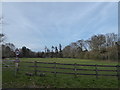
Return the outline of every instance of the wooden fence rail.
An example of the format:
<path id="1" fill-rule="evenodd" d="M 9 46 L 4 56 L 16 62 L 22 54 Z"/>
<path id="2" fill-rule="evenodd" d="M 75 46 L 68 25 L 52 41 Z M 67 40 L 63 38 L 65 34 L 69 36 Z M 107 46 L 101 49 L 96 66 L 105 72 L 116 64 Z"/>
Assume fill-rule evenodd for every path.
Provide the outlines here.
<path id="1" fill-rule="evenodd" d="M 99 67 L 120 67 L 119 65 L 96 65 Z M 90 65 L 80 64 L 76 64 L 76 66 L 97 66 L 95 65 Z M 36 63 L 47 64 L 54 64 L 54 63 L 42 62 L 38 62 Z M 58 65 L 75 65 L 73 64 L 66 64 L 60 63 L 56 63 Z M 25 60 L 25 63 L 35 63 L 33 62 L 26 62 Z"/>
<path id="2" fill-rule="evenodd" d="M 99 75 L 100 76 L 115 76 L 120 77 L 120 69 L 119 71 L 120 66 L 118 65 L 99 65 L 95 64 L 97 65 L 92 65 L 78 64 L 77 63 L 71 64 L 58 63 L 54 62 L 52 63 L 48 62 L 50 63 L 46 62 L 37 62 L 39 61 L 30 62 L 22 61 L 22 63 L 33 63 L 33 65 L 26 65 L 23 67 L 29 67 L 34 68 L 34 70 L 30 70 L 31 71 L 33 71 L 35 76 L 36 74 L 37 76 L 37 72 L 46 72 L 53 73 L 56 78 L 56 74 L 72 74 L 76 77 L 78 75 L 95 75 L 97 79 Z M 115 70 L 101 70 L 97 68 L 99 67 L 113 67 L 117 69 Z M 100 71 L 112 72 L 116 72 L 118 74 L 101 74 L 97 73 Z M 94 71 L 95 73 L 96 74 L 84 73 L 79 73 L 76 71 Z M 93 67 L 95 68 L 93 69 L 81 69 L 83 68 L 79 69 L 78 67 L 80 66 Z M 48 71 L 38 70 L 39 67 L 39 69 L 42 68 L 50 68 L 54 71 Z M 59 69 L 64 70 L 71 70 L 74 72 L 58 72 Z M 51 66 L 42 66 L 42 64 L 50 64 L 54 65 L 50 67 Z M 74 68 L 71 68 L 63 67 L 64 66 L 71 66 Z M 21 69 L 19 70 L 26 71 L 30 71 L 28 70 L 25 70 Z M 12 68 L 10 67 L 4 67 L 3 65 L 3 68 Z M 59 67 L 57 66 L 62 65 L 62 67 Z M 20 69 L 22 67 L 21 65 Z M 10 65 L 13 66 L 15 65 Z"/>
<path id="3" fill-rule="evenodd" d="M 26 67 L 40 68 L 50 68 L 55 70 L 53 71 L 47 71 L 37 70 L 37 72 L 45 72 L 54 73 L 54 76 L 56 76 L 56 74 L 71 74 L 75 75 L 76 78 L 76 75 L 95 75 L 97 79 L 99 75 L 100 76 L 118 76 L 116 77 L 120 76 L 118 73 L 119 71 L 120 73 L 120 70 L 118 70 L 118 67 L 120 67 L 119 65 L 99 65 L 95 64 L 97 65 L 92 65 L 78 64 L 74 63 L 76 64 L 70 64 L 58 63 L 52 62 L 54 63 L 50 62 L 52 63 L 48 62 L 50 63 L 46 62 L 35 62 L 39 64 L 37 65 L 42 64 L 54 64 L 54 66 L 49 67 L 51 66 L 47 67 L 49 66 L 39 66 L 31 65 L 33 66 L 28 66 Z M 97 68 L 99 67 L 114 67 L 117 69 L 115 70 L 101 70 Z M 95 69 L 78 69 L 77 66 L 84 66 L 95 67 Z M 65 72 L 57 72 L 59 71 L 56 71 L 60 69 L 64 69 L 71 70 L 75 71 L 73 73 L 69 72 L 71 73 Z M 117 72 L 117 74 L 98 74 L 99 71 L 113 72 Z M 95 74 L 83 73 L 77 73 L 77 71 L 95 71 Z M 68 65 L 73 66 L 73 68 L 59 67 L 55 65 L 64 65 L 62 66 Z M 27 63 L 35 63 L 33 62 L 24 62 Z"/>

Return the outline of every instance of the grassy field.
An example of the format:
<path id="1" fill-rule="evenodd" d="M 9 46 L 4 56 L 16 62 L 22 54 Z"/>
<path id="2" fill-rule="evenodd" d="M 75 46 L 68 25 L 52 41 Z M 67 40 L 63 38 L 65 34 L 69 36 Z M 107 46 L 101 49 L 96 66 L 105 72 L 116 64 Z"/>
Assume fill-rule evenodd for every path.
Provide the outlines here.
<path id="1" fill-rule="evenodd" d="M 33 61 L 46 62 L 50 62 L 63 63 L 72 64 L 76 63 L 79 64 L 98 65 L 116 65 L 119 63 L 115 62 L 105 61 L 87 60 L 79 59 L 61 58 L 21 58 L 20 66 L 20 70 L 15 77 L 15 69 L 13 68 L 4 68 L 2 74 L 2 84 L 3 88 L 118 88 L 118 79 L 117 77 L 107 76 L 99 76 L 98 80 L 97 78 L 96 80 L 96 76 L 88 75 L 90 76 L 77 75 L 77 77 L 76 77 L 73 75 L 57 74 L 55 78 L 54 75 L 55 74 L 45 73 L 45 76 L 42 77 L 38 76 L 34 76 L 30 77 L 25 75 L 26 72 L 28 72 L 35 73 L 29 70 L 34 70 L 34 68 L 32 67 L 27 67 L 25 66 L 34 65 L 33 63 L 24 63 L 24 61 Z M 77 67 L 79 66 L 75 67 L 79 69 L 93 69 L 96 67 L 87 67 L 83 66 Z M 117 68 L 107 67 L 101 67 L 97 69 L 117 70 L 115 69 Z M 76 72 L 83 73 L 89 73 L 93 74 L 96 72 L 92 71 L 78 71 Z M 53 71 L 53 69 L 45 68 L 37 68 L 37 70 L 42 70 Z M 57 65 L 57 67 L 61 67 L 74 68 L 73 66 Z M 102 72 L 102 71 L 98 73 L 100 73 L 104 74 L 108 73 L 112 74 L 116 74 L 116 72 Z M 52 66 L 54 65 L 44 64 L 38 64 L 38 66 Z M 73 72 L 75 71 L 69 70 L 60 70 L 58 71 L 65 72 Z M 14 65 L 14 63 L 12 62 L 6 62 L 8 61 L 4 62 L 10 65 Z M 40 74 L 39 72 L 36 74 Z M 25 69 L 26 71 L 24 71 Z"/>

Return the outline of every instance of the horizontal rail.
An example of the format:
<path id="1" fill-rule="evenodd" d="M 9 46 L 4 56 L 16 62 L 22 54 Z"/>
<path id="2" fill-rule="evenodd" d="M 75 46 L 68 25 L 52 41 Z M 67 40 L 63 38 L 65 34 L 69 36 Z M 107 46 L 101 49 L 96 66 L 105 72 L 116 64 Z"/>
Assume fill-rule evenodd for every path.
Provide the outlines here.
<path id="1" fill-rule="evenodd" d="M 0 60 L 1 61 L 16 61 L 14 60 Z"/>
<path id="2" fill-rule="evenodd" d="M 120 66 L 116 65 L 98 65 L 97 66 L 98 67 L 120 67 Z M 77 64 L 75 65 L 77 66 L 95 66 L 97 65 L 93 65 L 87 65 L 81 64 Z M 54 63 L 42 62 L 37 62 L 35 63 L 47 64 L 56 64 Z M 59 63 L 55 63 L 58 65 L 74 65 L 76 64 L 72 64 L 67 64 Z M 25 60 L 25 63 L 33 63 L 35 62 L 26 62 Z"/>
<path id="3" fill-rule="evenodd" d="M 21 62 L 28 63 L 33 63 L 35 62 L 23 61 Z M 38 63 L 38 62 L 37 61 L 37 63 Z"/>
<path id="4" fill-rule="evenodd" d="M 14 66 L 16 65 L 2 65 L 2 67 L 5 67 Z"/>
<path id="5" fill-rule="evenodd" d="M 1 67 L 4 68 L 16 68 L 14 67 Z"/>
<path id="6" fill-rule="evenodd" d="M 75 69 L 78 70 L 89 71 L 96 71 L 96 69 Z M 109 71 L 112 72 L 110 71 L 117 72 L 117 70 L 101 70 L 97 69 L 97 71 Z"/>
<path id="7" fill-rule="evenodd" d="M 98 67 L 117 67 L 117 65 L 98 65 L 96 66 Z M 76 64 L 76 66 L 95 66 L 97 65 L 85 65 L 81 64 Z M 119 65 L 119 67 L 120 67 L 120 66 Z"/>
<path id="8" fill-rule="evenodd" d="M 115 74 L 110 74 L 112 75 L 106 74 L 98 74 L 98 76 L 118 76 Z M 97 75 L 95 74 L 89 74 L 81 73 L 77 73 L 76 74 L 77 75 Z M 72 73 L 60 72 L 56 72 L 56 73 L 63 74 L 74 74 L 76 73 L 74 73 Z M 40 71 L 40 70 L 37 72 L 47 72 L 54 73 L 53 71 Z"/>
<path id="9" fill-rule="evenodd" d="M 33 71 L 34 73 L 34 70 L 30 70 L 24 69 L 20 69 L 20 71 Z"/>
<path id="10" fill-rule="evenodd" d="M 96 71 L 96 69 L 75 69 L 79 71 Z M 26 66 L 26 67 L 41 67 L 41 68 L 53 68 L 54 69 L 54 67 L 44 67 L 44 66 Z M 74 70 L 74 68 L 62 68 L 62 67 L 56 67 L 56 69 L 68 69 L 68 70 Z M 97 69 L 98 71 L 112 71 L 112 72 L 117 72 L 118 70 L 99 70 L 99 69 Z M 120 71 L 120 70 L 119 70 Z"/>

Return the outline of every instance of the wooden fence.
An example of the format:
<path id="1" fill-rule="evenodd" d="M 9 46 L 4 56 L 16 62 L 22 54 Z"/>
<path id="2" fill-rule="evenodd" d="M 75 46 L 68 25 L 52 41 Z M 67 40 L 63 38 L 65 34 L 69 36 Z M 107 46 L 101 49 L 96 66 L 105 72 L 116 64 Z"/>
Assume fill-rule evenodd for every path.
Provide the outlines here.
<path id="1" fill-rule="evenodd" d="M 34 65 L 29 65 L 24 67 L 30 67 L 34 68 L 33 73 L 34 71 L 34 75 L 37 75 L 37 72 L 44 72 L 53 73 L 56 78 L 56 74 L 72 74 L 76 76 L 79 75 L 92 75 L 96 76 L 97 79 L 99 75 L 100 76 L 115 76 L 119 78 L 120 76 L 120 66 L 118 65 L 99 65 L 95 64 L 97 65 L 92 65 L 78 64 L 77 63 L 71 64 L 67 64 L 52 62 L 54 63 L 42 62 L 38 62 L 36 61 L 32 62 L 28 62 L 22 61 L 22 63 L 31 63 Z M 109 67 L 107 68 L 112 67 L 116 68 L 116 70 L 102 70 L 97 68 L 100 67 Z M 112 72 L 116 72 L 118 74 L 101 74 L 97 73 L 100 71 Z M 94 71 L 95 73 L 96 74 L 84 73 L 77 73 L 77 71 Z M 90 67 L 96 67 L 93 69 L 82 69 L 78 68 L 80 69 L 76 68 L 80 66 L 82 66 L 87 67 L 85 66 Z M 38 70 L 38 68 L 50 68 L 54 70 L 52 71 L 44 70 L 46 71 L 42 70 Z M 62 70 L 71 70 L 75 72 L 59 72 L 60 68 Z M 73 67 L 74 68 L 61 67 L 57 67 L 57 65 L 59 65 L 68 66 L 68 65 Z M 51 64 L 54 66 L 50 67 L 52 66 L 38 66 L 41 64 Z M 11 68 L 9 67 L 4 67 L 3 65 L 3 68 Z M 27 71 L 29 71 L 28 69 Z"/>

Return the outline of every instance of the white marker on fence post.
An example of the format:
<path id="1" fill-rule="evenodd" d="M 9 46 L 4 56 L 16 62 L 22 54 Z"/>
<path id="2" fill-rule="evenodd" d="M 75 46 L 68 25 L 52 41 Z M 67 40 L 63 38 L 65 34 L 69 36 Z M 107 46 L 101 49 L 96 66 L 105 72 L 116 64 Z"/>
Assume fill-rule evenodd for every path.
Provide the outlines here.
<path id="1" fill-rule="evenodd" d="M 20 60 L 19 59 L 19 55 L 20 53 L 18 49 L 16 49 L 15 52 L 16 56 L 15 65 L 15 77 L 16 75 L 19 70 L 19 64 Z"/>

